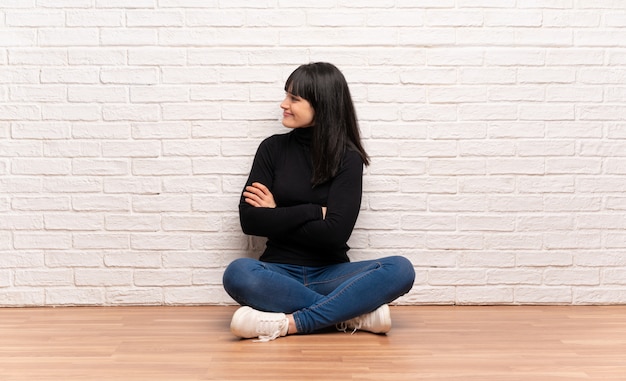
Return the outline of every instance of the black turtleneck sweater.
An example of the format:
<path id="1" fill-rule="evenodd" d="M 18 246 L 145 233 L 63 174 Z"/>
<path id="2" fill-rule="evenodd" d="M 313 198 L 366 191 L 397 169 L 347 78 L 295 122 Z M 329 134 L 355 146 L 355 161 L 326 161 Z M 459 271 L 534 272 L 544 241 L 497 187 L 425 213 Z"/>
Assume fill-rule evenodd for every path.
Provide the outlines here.
<path id="1" fill-rule="evenodd" d="M 243 232 L 250 235 L 268 237 L 266 248 L 260 259 L 267 262 L 291 264 L 305 266 L 321 266 L 349 261 L 347 254 L 349 248 L 347 243 L 357 219 L 361 203 L 363 162 L 358 153 L 352 150 L 346 150 L 337 175 L 325 183 L 312 188 L 312 164 L 310 151 L 311 135 L 311 128 L 297 128 L 286 134 L 274 135 L 264 140 L 258 148 L 246 186 L 256 182 L 264 184 L 272 192 L 277 208 L 254 207 L 246 203 L 242 195 L 239 206 L 240 220 Z M 327 207 L 326 219 L 322 215 L 322 205 Z"/>

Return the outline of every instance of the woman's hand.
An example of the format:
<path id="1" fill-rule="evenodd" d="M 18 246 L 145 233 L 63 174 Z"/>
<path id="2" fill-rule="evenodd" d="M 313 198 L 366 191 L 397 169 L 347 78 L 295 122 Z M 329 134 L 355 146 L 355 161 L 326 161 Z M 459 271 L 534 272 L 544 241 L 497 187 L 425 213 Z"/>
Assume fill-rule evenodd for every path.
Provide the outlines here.
<path id="1" fill-rule="evenodd" d="M 243 193 L 244 198 L 245 202 L 255 207 L 260 207 L 275 208 L 276 204 L 274 198 L 272 194 L 266 186 L 260 183 L 256 182 L 251 185 L 246 187 Z"/>

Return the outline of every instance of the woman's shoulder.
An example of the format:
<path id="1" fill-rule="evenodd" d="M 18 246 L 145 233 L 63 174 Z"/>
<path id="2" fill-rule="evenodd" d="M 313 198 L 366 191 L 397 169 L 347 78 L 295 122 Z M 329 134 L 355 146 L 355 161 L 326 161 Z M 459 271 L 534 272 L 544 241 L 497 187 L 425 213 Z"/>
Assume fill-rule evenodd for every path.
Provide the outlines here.
<path id="1" fill-rule="evenodd" d="M 290 133 L 288 132 L 286 133 L 278 133 L 268 136 L 262 140 L 261 144 L 275 144 L 287 141 L 289 138 Z"/>

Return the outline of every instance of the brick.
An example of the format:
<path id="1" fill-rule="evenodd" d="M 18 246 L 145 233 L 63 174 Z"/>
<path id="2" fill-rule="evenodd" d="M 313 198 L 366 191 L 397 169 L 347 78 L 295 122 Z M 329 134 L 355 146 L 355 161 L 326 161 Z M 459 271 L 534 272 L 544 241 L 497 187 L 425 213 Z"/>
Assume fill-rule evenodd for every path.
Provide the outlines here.
<path id="1" fill-rule="evenodd" d="M 462 196 L 450 195 L 433 195 L 428 198 L 428 210 L 435 212 L 448 212 L 452 211 L 456 212 L 460 212 L 464 211 L 469 212 L 474 212 L 485 211 L 487 207 L 486 199 L 484 196 L 474 195 L 466 195 Z"/>
<path id="2" fill-rule="evenodd" d="M 456 36 L 454 31 L 450 28 L 430 28 L 422 30 L 418 33 L 410 29 L 398 31 L 398 40 L 400 45 L 405 46 L 426 46 L 437 47 L 454 45 L 456 42 Z"/>
<path id="3" fill-rule="evenodd" d="M 221 287 L 222 281 L 223 272 L 219 270 L 211 269 L 213 270 L 195 270 L 192 275 L 193 276 L 192 281 L 193 285 L 212 285 L 216 286 Z"/>
<path id="4" fill-rule="evenodd" d="M 71 102 L 81 103 L 86 102 L 90 103 L 95 102 L 120 103 L 128 101 L 128 91 L 126 88 L 119 86 L 111 86 L 103 87 L 98 85 L 96 86 L 71 86 L 67 88 L 67 100 Z"/>
<path id="5" fill-rule="evenodd" d="M 69 159 L 63 158 L 18 158 L 11 161 L 11 173 L 17 175 L 66 175 L 70 173 L 71 169 L 71 163 Z"/>
<path id="6" fill-rule="evenodd" d="M 73 248 L 86 250 L 87 249 L 129 249 L 129 238 L 128 234 L 96 233 L 75 233 L 73 236 Z"/>
<path id="7" fill-rule="evenodd" d="M 524 232 L 539 232 L 555 230 L 572 230 L 574 226 L 574 218 L 569 216 L 551 215 L 542 216 L 521 216 L 516 219 L 516 225 L 517 231 Z"/>
<path id="8" fill-rule="evenodd" d="M 161 269 L 157 270 L 138 270 L 134 271 L 133 278 L 134 284 L 141 287 L 150 286 L 156 286 L 160 287 L 167 286 L 189 286 L 192 282 L 192 275 L 190 271 L 184 270 L 168 270 Z"/>
<path id="9" fill-rule="evenodd" d="M 459 181 L 459 193 L 512 193 L 515 189 L 515 179 L 512 177 L 502 177 L 491 176 L 487 177 L 468 177 Z M 454 193 L 453 191 L 448 193 Z"/>
<path id="10" fill-rule="evenodd" d="M 131 142 L 104 142 L 102 146 L 102 157 L 158 157 L 161 152 L 161 147 L 159 143 L 155 141 L 143 140 L 145 141 Z"/>
<path id="11" fill-rule="evenodd" d="M 200 251 L 192 251 L 190 252 L 168 252 L 163 254 L 163 266 L 167 268 L 214 268 L 220 264 L 216 263 L 215 259 L 208 256 L 206 252 Z"/>
<path id="12" fill-rule="evenodd" d="M 573 303 L 579 305 L 605 305 L 622 304 L 626 298 L 626 293 L 623 288 L 614 286 L 612 287 L 605 286 L 603 287 L 573 287 Z"/>
<path id="13" fill-rule="evenodd" d="M 327 46 L 389 46 L 393 44 L 397 41 L 396 32 L 393 28 L 376 28 L 376 32 L 372 33 L 363 28 L 354 28 L 341 30 L 327 29 L 319 29 L 316 33 L 312 33 L 308 30 L 295 30 L 287 32 L 281 31 L 277 42 L 284 46 L 306 46 L 310 44 L 319 44 L 320 41 L 325 41 Z M 366 36 L 369 38 L 362 38 Z"/>
<path id="14" fill-rule="evenodd" d="M 67 55 L 69 63 L 75 65 L 126 65 L 126 50 L 119 48 L 106 48 L 102 47 L 92 48 L 81 48 L 77 47 L 67 49 Z"/>
<path id="15" fill-rule="evenodd" d="M 48 214 L 44 215 L 44 221 L 45 229 L 49 231 L 56 230 L 69 230 L 74 231 L 76 230 L 93 231 L 101 230 L 104 226 L 104 222 L 102 217 L 97 215 L 86 215 L 75 213 L 70 214 Z"/>
<path id="16" fill-rule="evenodd" d="M 188 89 L 184 87 L 168 86 L 161 86 L 157 87 L 153 86 L 139 86 L 130 88 L 130 101 L 134 103 L 151 103 L 174 102 L 187 102 L 190 98 Z"/>
<path id="17" fill-rule="evenodd" d="M 149 10 L 130 10 L 126 12 L 126 25 L 129 27 L 183 27 L 185 18 L 183 13 L 178 11 L 156 11 L 151 9 Z"/>
<path id="18" fill-rule="evenodd" d="M 368 236 L 368 247 L 372 249 L 421 249 L 425 248 L 425 234 L 416 232 L 384 232 L 382 233 L 370 233 Z"/>
<path id="19" fill-rule="evenodd" d="M 75 270 L 75 282 L 76 286 L 101 287 L 130 286 L 133 282 L 133 272 L 128 270 L 110 269 L 84 269 L 80 268 Z"/>
<path id="20" fill-rule="evenodd" d="M 163 180 L 163 191 L 169 193 L 186 193 L 190 192 L 194 194 L 201 193 L 218 193 L 220 189 L 220 181 L 217 177 L 197 176 L 191 177 L 169 177 Z"/>
<path id="21" fill-rule="evenodd" d="M 489 101 L 518 101 L 537 102 L 545 100 L 545 91 L 543 87 L 539 85 L 525 85 L 523 86 L 517 86 L 513 88 L 506 86 L 500 86 L 491 88 L 489 94 Z"/>
<path id="22" fill-rule="evenodd" d="M 515 230 L 515 220 L 513 217 L 490 215 L 483 215 L 479 216 L 458 216 L 458 227 L 459 231 L 487 231 L 492 232 L 499 231 L 510 232 Z"/>
<path id="23" fill-rule="evenodd" d="M 10 11 L 5 14 L 6 19 L 5 23 L 8 26 L 44 28 L 42 27 L 63 27 L 65 24 L 65 14 L 61 11 L 48 11 L 44 12 L 40 11 L 32 11 L 28 12 L 20 11 L 18 12 L 14 11 Z"/>
<path id="24" fill-rule="evenodd" d="M 401 217 L 401 226 L 403 230 L 437 231 L 454 231 L 456 228 L 456 220 L 455 216 L 430 214 L 406 214 Z M 371 219 L 376 220 L 376 217 Z"/>
<path id="25" fill-rule="evenodd" d="M 252 12 L 248 14 L 240 10 L 195 10 L 186 12 L 185 17 L 185 25 L 195 27 L 240 27 L 245 25 L 254 26 L 293 26 L 293 24 L 289 25 L 276 25 L 266 20 L 270 17 L 274 16 L 274 19 L 290 19 L 299 14 L 295 13 L 272 13 L 261 10 Z M 266 25 L 259 25 L 259 18 L 267 21 Z M 251 16 L 248 21 L 246 17 L 247 15 Z M 151 14 L 147 17 L 152 17 Z"/>
<path id="26" fill-rule="evenodd" d="M 571 287 L 559 287 L 523 286 L 521 287 L 516 287 L 514 293 L 516 303 L 527 304 L 551 304 L 549 305 L 558 304 L 571 304 L 573 301 L 573 293 Z"/>
<path id="27" fill-rule="evenodd" d="M 13 65 L 28 65 L 63 66 L 68 64 L 68 54 L 65 49 L 47 48 L 42 48 L 34 50 L 29 48 L 14 48 L 8 50 L 8 62 Z"/>
<path id="28" fill-rule="evenodd" d="M 104 192 L 114 194 L 159 194 L 161 191 L 160 179 L 148 177 L 136 177 L 132 178 L 104 178 Z"/>
<path id="29" fill-rule="evenodd" d="M 520 157 L 521 156 L 574 156 L 576 149 L 575 142 L 571 141 L 529 141 L 521 141 L 518 147 Z"/>
<path id="30" fill-rule="evenodd" d="M 13 210 L 32 211 L 37 210 L 60 211 L 70 210 L 70 196 L 44 196 L 38 197 L 34 196 L 30 197 L 21 197 L 13 196 L 11 202 L 11 206 Z"/>
<path id="31" fill-rule="evenodd" d="M 484 25 L 490 27 L 539 27 L 542 25 L 543 17 L 543 13 L 538 11 L 524 11 L 517 10 L 513 11 L 490 11 L 485 13 L 484 20 Z"/>
<path id="32" fill-rule="evenodd" d="M 48 86 L 29 86 L 9 87 L 9 98 L 11 101 L 24 102 L 64 102 L 67 98 L 66 91 L 64 86 L 46 85 Z"/>
<path id="33" fill-rule="evenodd" d="M 42 150 L 41 143 L 37 141 L 31 142 L 23 142 L 17 141 L 11 144 L 4 142 L 0 141 L 0 157 L 33 157 L 42 156 Z"/>
<path id="34" fill-rule="evenodd" d="M 87 306 L 94 305 L 103 305 L 105 301 L 104 297 L 104 293 L 103 289 L 83 288 L 78 289 L 74 288 L 49 288 L 45 290 L 45 305 L 52 306 L 78 306 L 83 305 Z"/>
<path id="35" fill-rule="evenodd" d="M 44 254 L 39 251 L 22 251 L 18 252 L 11 249 L 11 251 L 4 251 L 0 252 L 0 269 L 9 269 L 13 270 L 23 268 L 28 268 L 32 269 L 44 267 Z M 1 241 L 10 243 L 11 241 L 9 237 L 10 235 L 7 231 L 6 235 L 0 232 L 0 238 L 8 238 Z M 9 250 L 9 246 L 5 249 Z"/>
<path id="36" fill-rule="evenodd" d="M 54 251 L 45 253 L 45 263 L 47 267 L 56 268 L 66 268 L 79 267 L 83 268 L 88 267 L 101 267 L 103 263 L 102 256 L 100 253 L 87 253 L 79 251 Z"/>
<path id="37" fill-rule="evenodd" d="M 191 161 L 185 158 L 177 159 L 179 158 L 169 158 L 165 159 L 161 158 L 162 159 L 134 159 L 132 163 L 132 173 L 135 175 L 144 176 L 148 175 L 152 176 L 181 175 L 189 174 L 192 172 Z"/>
<path id="38" fill-rule="evenodd" d="M 433 159 L 429 161 L 429 174 L 437 176 L 446 175 L 477 175 L 486 173 L 486 164 L 484 159 Z"/>
<path id="39" fill-rule="evenodd" d="M 90 46 L 94 47 L 99 46 L 100 40 L 98 29 L 92 28 L 43 28 L 38 30 L 38 41 L 40 46 L 49 47 L 70 47 L 79 46 L 81 47 Z"/>
<path id="40" fill-rule="evenodd" d="M 576 231 L 574 232 L 561 232 L 546 234 L 545 241 L 545 247 L 549 249 L 570 249 L 574 248 L 579 249 L 596 249 L 601 247 L 601 238 L 597 233 L 587 232 L 580 232 Z"/>
<path id="41" fill-rule="evenodd" d="M 608 248 L 621 249 L 626 248 L 626 234 L 620 233 L 608 233 L 606 236 L 606 241 L 605 246 Z"/>
<path id="42" fill-rule="evenodd" d="M 42 112 L 38 106 L 30 105 L 0 105 L 0 121 L 5 120 L 11 121 L 38 120 L 40 119 Z"/>
<path id="43" fill-rule="evenodd" d="M 427 193 L 431 194 L 435 193 L 452 194 L 456 193 L 457 187 L 457 182 L 454 178 L 444 177 L 429 176 L 427 177 L 403 177 L 400 184 L 400 190 L 404 193 Z M 374 187 L 364 187 L 367 189 L 374 192 L 396 191 L 397 187 L 396 182 L 392 180 L 385 180 L 385 178 L 379 180 L 375 178 L 365 184 L 374 184 Z M 385 186 L 389 183 L 389 187 Z"/>
<path id="44" fill-rule="evenodd" d="M 437 233 L 429 232 L 426 236 L 426 248 L 438 250 L 479 250 L 484 248 L 484 240 L 481 234 L 476 234 L 443 233 Z"/>
<path id="45" fill-rule="evenodd" d="M 216 120 L 220 118 L 221 111 L 219 106 L 210 103 L 202 104 L 197 103 L 193 104 L 163 104 L 162 106 L 163 120 Z"/>
<path id="46" fill-rule="evenodd" d="M 161 253 L 157 252 L 134 252 L 130 256 L 128 252 L 121 251 L 117 252 L 106 253 L 104 256 L 104 262 L 107 267 L 148 268 L 160 268 L 162 263 Z"/>
<path id="47" fill-rule="evenodd" d="M 123 26 L 124 18 L 124 14 L 119 11 L 105 11 L 101 10 L 93 11 L 77 10 L 79 11 L 72 11 L 66 12 L 65 21 L 67 26 L 74 27 L 119 27 Z"/>
<path id="48" fill-rule="evenodd" d="M 101 111 L 99 106 L 94 104 L 83 104 L 79 105 L 65 104 L 58 104 L 50 105 L 44 104 L 41 114 L 44 120 L 59 121 L 70 121 L 81 122 L 96 121 L 100 119 L 101 115 Z"/>
<path id="49" fill-rule="evenodd" d="M 28 68 L 8 68 L 0 67 L 0 83 L 9 84 L 32 84 L 39 83 L 39 78 L 40 72 L 38 69 Z"/>
<path id="50" fill-rule="evenodd" d="M 155 68 L 103 68 L 100 72 L 100 79 L 103 83 L 108 84 L 112 83 L 123 84 L 148 85 L 157 83 L 158 74 Z"/>
<path id="51" fill-rule="evenodd" d="M 283 8 L 278 12 L 272 9 L 266 10 L 259 9 L 247 11 L 245 16 L 246 18 L 244 24 L 253 27 L 296 27 L 303 26 L 306 24 L 308 13 L 302 12 L 301 10 L 291 11 Z M 232 24 L 239 22 L 237 15 L 233 15 L 233 19 L 228 21 Z"/>
<path id="52" fill-rule="evenodd" d="M 191 197 L 187 195 L 137 195 L 132 197 L 132 206 L 134 212 L 187 212 L 191 210 Z"/>
<path id="53" fill-rule="evenodd" d="M 96 142 L 86 142 L 64 141 L 52 141 L 50 142 L 45 142 L 43 147 L 45 156 L 50 157 L 93 157 L 100 156 L 101 149 L 100 148 L 100 144 Z"/>
<path id="54" fill-rule="evenodd" d="M 485 304 L 489 305 L 494 304 L 509 304 L 513 303 L 514 297 L 514 291 L 512 287 L 477 287 L 472 286 L 468 287 L 457 287 L 456 293 L 457 303 L 462 304 L 471 304 L 478 305 Z"/>
<path id="55" fill-rule="evenodd" d="M 72 196 L 72 208 L 77 211 L 104 211 L 108 212 L 115 211 L 126 211 L 130 210 L 130 204 L 128 198 L 123 196 L 107 195 L 97 195 L 79 196 Z"/>
<path id="56" fill-rule="evenodd" d="M 72 165 L 72 173 L 75 175 L 97 175 L 101 176 L 124 175 L 129 174 L 129 166 L 128 162 L 124 160 L 78 158 L 73 160 Z"/>
<path id="57" fill-rule="evenodd" d="M 432 87 L 428 89 L 428 98 L 431 103 L 465 103 L 486 102 L 488 98 L 488 91 L 486 87 L 480 86 L 466 86 L 462 87 L 450 86 L 448 87 Z"/>
<path id="58" fill-rule="evenodd" d="M 159 215 L 147 214 L 128 215 L 122 214 L 114 214 L 105 216 L 105 222 L 106 230 L 113 231 L 146 231 L 155 232 L 160 230 L 161 222 L 161 218 Z"/>
<path id="59" fill-rule="evenodd" d="M 373 210 L 381 210 L 385 211 L 394 210 L 426 210 L 426 199 L 423 195 L 409 194 L 404 194 L 400 195 L 373 195 L 369 196 L 369 207 Z"/>
<path id="60" fill-rule="evenodd" d="M 160 109 L 158 105 L 116 105 L 114 106 L 103 106 L 102 111 L 102 118 L 106 121 L 140 121 L 144 122 L 149 121 L 159 121 Z"/>
<path id="61" fill-rule="evenodd" d="M 603 272 L 614 270 L 615 267 L 624 267 L 626 264 L 626 257 L 623 256 L 619 250 L 603 250 L 599 251 L 591 250 L 583 250 L 574 255 L 574 265 L 582 267 L 606 267 Z M 603 255 L 597 255 L 601 253 Z"/>
<path id="62" fill-rule="evenodd" d="M 520 212 L 524 211 L 526 212 L 541 211 L 544 209 L 543 200 L 540 196 L 526 195 L 523 197 L 502 194 L 504 195 L 493 195 L 489 197 L 488 203 L 490 212 Z"/>
<path id="63" fill-rule="evenodd" d="M 239 202 L 240 196 L 238 192 L 237 194 L 221 196 L 211 195 L 198 195 L 193 197 L 192 202 L 192 207 L 194 211 L 207 212 L 227 212 L 232 210 Z"/>
<path id="64" fill-rule="evenodd" d="M 72 137 L 82 139 L 109 139 L 114 140 L 125 139 L 131 136 L 130 130 L 131 130 L 129 123 L 119 122 L 118 123 L 112 122 L 106 123 L 97 123 L 77 124 L 71 127 Z"/>
<path id="65" fill-rule="evenodd" d="M 493 48 L 488 50 L 483 54 L 485 55 L 484 62 L 489 66 L 543 66 L 546 61 L 546 55 L 545 51 L 540 49 L 518 48 L 514 49 L 508 48 Z"/>
<path id="66" fill-rule="evenodd" d="M 137 46 L 156 45 L 158 40 L 158 34 L 156 30 L 134 28 L 132 29 L 110 28 L 99 28 L 100 36 L 100 44 L 103 46 Z"/>
<path id="67" fill-rule="evenodd" d="M 124 288 L 107 288 L 106 291 L 105 297 L 108 304 L 117 305 L 162 305 L 164 301 L 163 298 L 163 289 L 159 287 L 149 288 L 130 288 L 126 287 Z"/>
<path id="68" fill-rule="evenodd" d="M 527 234 L 504 233 L 496 235 L 489 235 L 485 240 L 485 247 L 490 250 L 538 250 L 542 248 L 544 241 L 541 234 Z"/>
<path id="69" fill-rule="evenodd" d="M 248 52 L 243 52 L 239 49 L 219 48 L 208 48 L 199 47 L 191 49 L 186 49 L 187 53 L 187 61 L 190 66 L 201 65 L 220 65 L 226 62 L 230 65 L 244 65 L 248 63 Z"/>
<path id="70" fill-rule="evenodd" d="M 135 139 L 170 139 L 187 138 L 190 134 L 190 126 L 183 123 L 177 122 L 158 122 L 156 123 L 133 123 L 132 130 L 132 137 Z"/>
<path id="71" fill-rule="evenodd" d="M 20 307 L 25 307 L 29 306 L 31 307 L 44 305 L 45 301 L 44 293 L 43 289 L 37 289 L 16 287 L 11 289 L 4 289 L 0 290 L 0 302 L 3 306 Z"/>
<path id="72" fill-rule="evenodd" d="M 21 194 L 28 193 L 41 193 L 42 187 L 42 180 L 38 178 L 24 178 L 18 177 L 16 178 L 6 178 L 0 179 L 0 192 L 8 194 L 21 193 Z"/>
<path id="73" fill-rule="evenodd" d="M 36 45 L 37 38 L 37 34 L 35 30 L 8 29 L 0 31 L 0 40 L 3 41 L 3 45 L 9 47 L 25 47 L 32 46 Z"/>
<path id="74" fill-rule="evenodd" d="M 222 287 L 173 287 L 167 289 L 164 295 L 164 299 L 165 303 L 170 304 L 195 305 L 206 305 L 212 300 L 219 300 L 221 304 L 227 297 L 225 292 Z"/>
<path id="75" fill-rule="evenodd" d="M 221 226 L 221 218 L 217 217 L 199 216 L 164 216 L 162 222 L 162 227 L 164 231 L 193 231 L 206 232 L 211 231 L 216 232 L 220 230 Z"/>
<path id="76" fill-rule="evenodd" d="M 135 234 L 131 234 L 130 240 L 131 248 L 139 250 L 184 250 L 190 248 L 190 240 L 187 235 L 177 234 L 172 234 L 170 235 L 153 233 L 139 234 L 133 233 Z"/>
<path id="77" fill-rule="evenodd" d="M 45 269 L 47 270 L 17 270 L 15 273 L 15 284 L 18 286 L 35 286 L 39 287 L 62 286 L 70 286 L 73 282 L 73 271 L 65 269 L 55 270 Z"/>

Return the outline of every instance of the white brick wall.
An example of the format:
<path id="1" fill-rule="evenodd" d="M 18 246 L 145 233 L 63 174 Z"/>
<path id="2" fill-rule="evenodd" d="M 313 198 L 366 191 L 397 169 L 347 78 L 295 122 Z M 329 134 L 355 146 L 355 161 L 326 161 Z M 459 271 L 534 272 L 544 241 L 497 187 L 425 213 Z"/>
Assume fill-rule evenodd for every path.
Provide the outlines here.
<path id="1" fill-rule="evenodd" d="M 302 62 L 331 61 L 343 70 L 351 86 L 372 164 L 366 172 L 362 214 L 350 242 L 353 260 L 401 253 L 411 259 L 418 275 L 413 290 L 398 302 L 406 304 L 626 304 L 626 6 L 623 1 L 571 0 L 402 0 L 244 1 L 222 0 L 0 0 L 0 306 L 170 304 L 232 304 L 220 285 L 223 267 L 234 258 L 258 254 L 263 240 L 245 237 L 239 229 L 236 204 L 256 147 L 263 137 L 283 130 L 278 119 L 284 78 Z"/>

